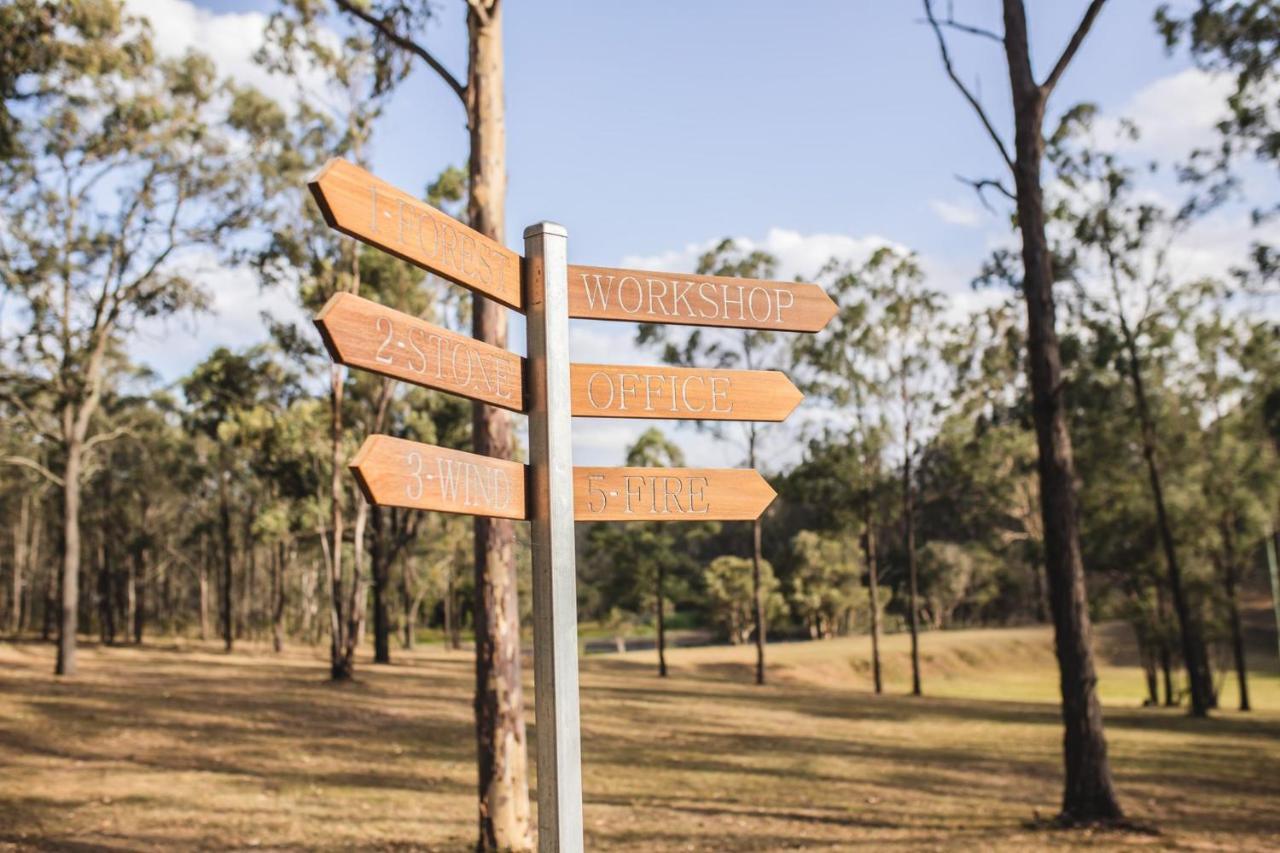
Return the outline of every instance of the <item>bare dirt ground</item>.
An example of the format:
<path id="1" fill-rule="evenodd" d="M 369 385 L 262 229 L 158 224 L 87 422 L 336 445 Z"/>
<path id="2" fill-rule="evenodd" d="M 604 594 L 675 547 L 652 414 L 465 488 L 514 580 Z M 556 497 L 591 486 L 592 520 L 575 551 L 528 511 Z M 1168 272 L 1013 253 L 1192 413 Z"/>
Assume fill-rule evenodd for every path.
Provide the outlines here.
<path id="1" fill-rule="evenodd" d="M 582 673 L 587 845 L 590 850 L 657 851 L 1025 849 L 1087 847 L 1198 850 L 1280 850 L 1280 685 L 1273 649 L 1259 648 L 1253 713 L 1224 710 L 1208 721 L 1190 721 L 1181 710 L 1140 709 L 1141 673 L 1125 663 L 1125 628 L 1107 625 L 1099 639 L 1113 662 L 1101 673 L 1112 759 L 1124 807 L 1155 833 L 1056 831 L 1035 823 L 1054 814 L 1060 793 L 1060 730 L 1050 635 L 1046 628 L 941 633 L 923 636 L 925 698 L 906 697 L 906 637 L 887 638 L 888 693 L 869 693 L 866 638 L 770 646 L 772 684 L 749 684 L 750 648 L 703 648 L 671 652 L 672 678 L 655 678 L 652 652 L 587 658 Z M 51 677 L 52 648 L 36 644 L 0 644 L 0 850 L 469 850 L 474 837 L 474 781 L 470 655 L 433 647 L 397 656 L 391 667 L 360 663 L 358 684 L 328 685 L 323 650 L 297 646 L 279 657 L 252 645 L 229 656 L 190 641 L 157 641 L 141 648 L 85 648 L 78 678 L 63 683 Z M 1223 705 L 1235 707 L 1235 682 L 1226 680 Z"/>

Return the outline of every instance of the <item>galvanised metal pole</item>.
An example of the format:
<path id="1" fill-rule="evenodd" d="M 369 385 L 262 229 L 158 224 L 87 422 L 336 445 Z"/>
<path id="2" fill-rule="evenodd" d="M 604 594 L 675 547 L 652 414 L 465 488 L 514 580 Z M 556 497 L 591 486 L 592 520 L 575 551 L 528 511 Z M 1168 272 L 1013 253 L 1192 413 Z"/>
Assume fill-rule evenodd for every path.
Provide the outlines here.
<path id="1" fill-rule="evenodd" d="M 525 229 L 525 262 L 530 478 L 528 501 L 531 524 L 534 625 L 534 658 L 539 852 L 544 853 L 579 853 L 583 850 L 573 478 L 571 443 L 571 395 L 568 344 L 568 290 L 567 231 L 557 223 L 543 222 Z"/>

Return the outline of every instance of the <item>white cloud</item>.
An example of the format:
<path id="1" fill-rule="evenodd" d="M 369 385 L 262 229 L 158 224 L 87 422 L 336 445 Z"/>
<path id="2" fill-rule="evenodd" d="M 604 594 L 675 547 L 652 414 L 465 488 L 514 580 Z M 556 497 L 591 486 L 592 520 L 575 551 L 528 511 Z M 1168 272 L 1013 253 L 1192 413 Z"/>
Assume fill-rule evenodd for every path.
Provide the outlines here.
<path id="1" fill-rule="evenodd" d="M 296 82 L 281 75 L 273 75 L 254 61 L 254 53 L 263 45 L 268 16 L 260 12 L 236 12 L 218 13 L 198 6 L 188 0 L 125 0 L 126 10 L 149 21 L 153 31 L 153 44 L 162 58 L 177 58 L 194 49 L 210 57 L 221 75 L 228 77 L 243 85 L 253 86 L 281 103 L 291 103 L 297 96 Z M 318 78 L 307 81 L 309 87 L 320 82 Z"/>
<path id="2" fill-rule="evenodd" d="M 967 204 L 959 204 L 938 199 L 929 200 L 930 209 L 945 223 L 962 227 L 971 228 L 977 227 L 981 222 L 979 212 Z"/>
<path id="3" fill-rule="evenodd" d="M 193 317 L 189 314 L 144 323 L 131 337 L 130 352 L 136 360 L 151 367 L 167 382 L 181 377 L 218 346 L 238 349 L 266 341 L 269 334 L 260 313 L 267 312 L 278 321 L 287 320 L 310 326 L 309 317 L 297 305 L 291 292 L 285 287 L 262 291 L 251 269 L 220 267 L 211 254 L 198 257 L 188 256 L 182 267 L 207 290 L 212 303 L 208 312 Z"/>
<path id="4" fill-rule="evenodd" d="M 778 259 L 777 274 L 782 281 L 794 278 L 811 279 L 833 258 L 856 263 L 863 261 L 877 248 L 887 245 L 898 245 L 887 239 L 873 235 L 858 237 L 848 235 L 821 233 L 805 235 L 793 230 L 774 227 L 770 229 L 764 238 L 759 240 L 748 237 L 734 238 L 738 246 L 747 251 L 763 250 Z M 673 272 L 692 272 L 696 267 L 699 257 L 716 246 L 720 240 L 713 239 L 700 243 L 691 243 L 682 248 L 647 256 L 627 256 L 621 260 L 622 266 Z"/>
<path id="5" fill-rule="evenodd" d="M 1193 68 L 1189 68 L 1175 74 L 1155 80 L 1135 93 L 1125 104 L 1098 122 L 1099 140 L 1109 142 L 1118 134 L 1120 117 L 1133 121 L 1141 133 L 1136 147 L 1147 153 L 1167 157 L 1184 157 L 1194 149 L 1212 144 L 1216 137 L 1216 124 L 1227 116 L 1226 99 L 1232 88 L 1230 75 L 1212 74 Z"/>

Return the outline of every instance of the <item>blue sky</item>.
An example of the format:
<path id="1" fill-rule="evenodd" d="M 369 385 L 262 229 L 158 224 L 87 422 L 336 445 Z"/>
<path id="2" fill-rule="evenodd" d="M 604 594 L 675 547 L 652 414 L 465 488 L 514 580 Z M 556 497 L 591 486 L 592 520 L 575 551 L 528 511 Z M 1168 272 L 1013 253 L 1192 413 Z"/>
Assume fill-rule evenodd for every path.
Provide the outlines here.
<path id="1" fill-rule="evenodd" d="M 778 253 L 783 277 L 812 275 L 833 254 L 855 260 L 883 240 L 918 250 L 934 286 L 969 304 L 968 283 L 993 246 L 1009 241 L 1007 220 L 986 211 L 955 175 L 998 176 L 1002 165 L 976 119 L 943 74 L 933 36 L 915 0 L 697 0 L 693 2 L 506 1 L 505 12 L 508 154 L 507 244 L 518 249 L 523 226 L 545 218 L 569 228 L 571 261 L 679 270 L 691 267 L 701 247 L 728 235 Z M 1149 128 L 1142 153 L 1171 159 L 1207 139 L 1222 104 L 1223 85 L 1189 69 L 1185 58 L 1167 56 L 1150 23 L 1155 2 L 1111 0 L 1053 99 L 1054 113 L 1082 100 L 1097 102 L 1108 116 L 1130 115 Z M 374 137 L 372 164 L 378 176 L 415 193 L 449 164 L 464 165 L 467 141 L 461 104 L 433 74 L 418 70 L 398 91 Z M 260 37 L 268 2 L 128 0 L 134 9 L 153 18 L 163 50 L 178 50 L 190 42 L 213 54 L 225 72 L 252 80 L 259 76 L 247 59 Z M 151 336 L 139 349 L 165 376 L 175 376 L 218 343 L 243 344 L 262 337 L 258 309 L 287 310 L 283 294 L 252 297 L 247 276 L 227 271 L 217 311 L 177 348 L 169 335 Z M 950 33 L 956 64 L 1004 132 L 1011 127 L 1001 48 L 992 41 Z M 1086 4 L 1083 0 L 1029 1 L 1033 60 L 1040 75 L 1053 63 Z M 633 329 L 623 324 L 579 324 L 573 333 L 576 360 L 654 360 L 630 345 Z M 425 37 L 435 54 L 461 78 L 466 71 L 463 0 L 439 0 L 439 17 Z M 1213 270 L 1239 254 L 1248 239 L 1238 210 L 1201 234 L 1197 262 Z M 591 430 L 578 449 L 582 462 L 619 463 L 623 444 L 645 424 L 608 421 Z M 723 464 L 737 463 L 737 450 L 699 434 L 678 432 L 690 455 Z M 999 30 L 996 0 L 956 0 L 957 18 Z M 795 454 L 797 427 L 775 431 L 782 456 Z M 524 346 L 518 327 L 512 348 Z"/>

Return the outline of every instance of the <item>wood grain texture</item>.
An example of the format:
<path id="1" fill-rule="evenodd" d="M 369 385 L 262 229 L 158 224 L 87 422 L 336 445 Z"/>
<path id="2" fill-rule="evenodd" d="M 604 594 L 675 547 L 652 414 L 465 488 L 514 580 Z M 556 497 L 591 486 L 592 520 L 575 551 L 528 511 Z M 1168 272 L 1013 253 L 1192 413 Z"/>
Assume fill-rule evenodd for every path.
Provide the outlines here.
<path id="1" fill-rule="evenodd" d="M 522 309 L 521 256 L 491 239 L 346 160 L 336 158 L 329 161 L 308 184 L 328 226 L 517 310 Z"/>
<path id="2" fill-rule="evenodd" d="M 338 293 L 331 298 L 313 319 L 331 356 L 337 362 L 429 388 L 448 392 L 518 412 L 524 409 L 524 359 L 508 351 L 447 330 L 425 321 L 349 293 Z"/>
<path id="3" fill-rule="evenodd" d="M 575 518 L 579 521 L 656 521 L 753 520 L 761 515 L 777 494 L 759 473 L 751 469 L 611 467 L 574 467 Z"/>
<path id="4" fill-rule="evenodd" d="M 527 520 L 526 465 L 382 435 L 368 437 L 349 466 L 367 500 L 376 505 Z M 654 521 L 753 520 L 763 513 L 776 494 L 756 470 L 744 469 L 609 467 L 574 467 L 574 515 L 576 521 Z"/>
<path id="5" fill-rule="evenodd" d="M 575 318 L 807 332 L 818 332 L 835 315 L 836 305 L 819 286 L 811 284 L 575 265 L 569 265 L 570 316 Z"/>
<path id="6" fill-rule="evenodd" d="M 523 464 L 381 435 L 368 436 L 349 466 L 366 498 L 373 504 L 464 514 L 517 519 L 526 519 L 525 468 Z"/>
<path id="7" fill-rule="evenodd" d="M 783 421 L 804 397 L 784 374 L 777 371 L 717 370 L 691 368 L 572 364 L 571 369 L 572 413 L 578 417 L 652 418 L 751 421 Z"/>

